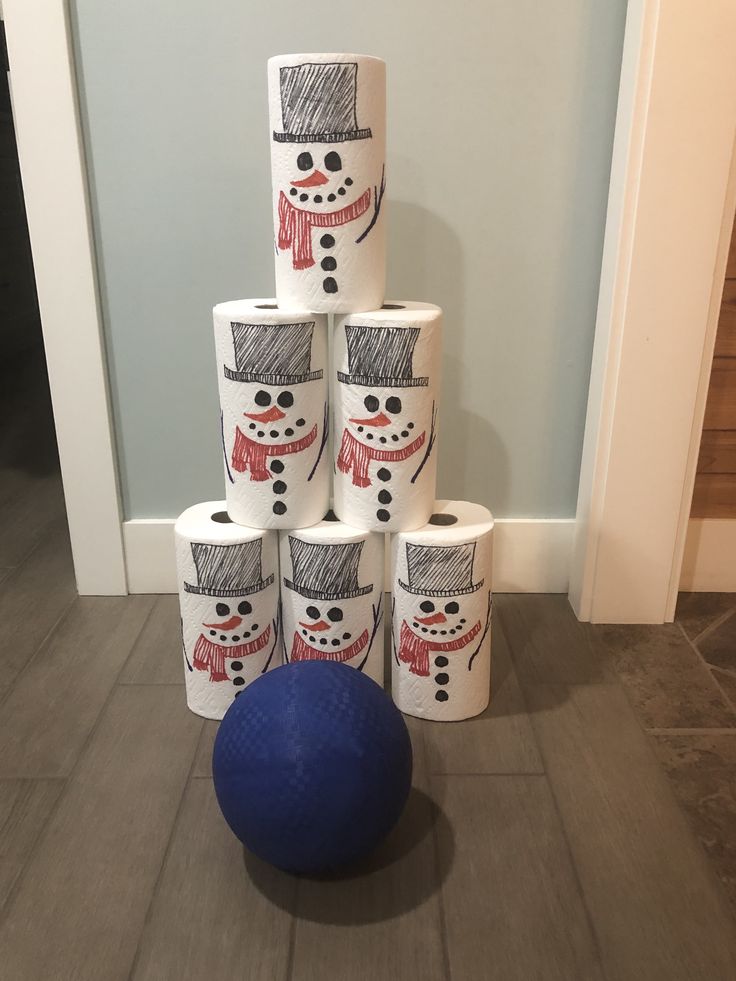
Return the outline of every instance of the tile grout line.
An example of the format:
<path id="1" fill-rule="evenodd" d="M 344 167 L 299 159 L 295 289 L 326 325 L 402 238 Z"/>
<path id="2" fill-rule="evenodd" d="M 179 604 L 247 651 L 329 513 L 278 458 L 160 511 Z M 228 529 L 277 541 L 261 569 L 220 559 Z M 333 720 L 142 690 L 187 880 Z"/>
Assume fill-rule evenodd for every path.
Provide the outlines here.
<path id="1" fill-rule="evenodd" d="M 294 886 L 292 894 L 292 901 L 291 920 L 289 928 L 289 936 L 288 943 L 287 960 L 285 972 L 285 981 L 292 981 L 295 961 L 296 941 L 296 934 L 298 923 L 298 918 L 297 914 L 299 899 L 299 877 L 295 876 Z"/>
<path id="2" fill-rule="evenodd" d="M 40 641 L 38 645 L 19 671 L 6 691 L 0 697 L 0 705 L 3 705 L 15 688 L 30 666 L 44 649 L 50 640 L 52 635 L 68 616 L 72 608 L 79 598 L 79 594 L 75 594 L 68 604 Z"/>
<path id="3" fill-rule="evenodd" d="M 736 736 L 736 728 L 720 728 L 716 727 L 708 728 L 682 728 L 652 727 L 644 730 L 648 735 L 661 736 L 694 736 L 701 735 L 706 736 L 717 735 Z"/>
<path id="4" fill-rule="evenodd" d="M 447 928 L 443 887 L 440 871 L 440 852 L 438 836 L 438 822 L 434 821 L 432 828 L 432 835 L 434 866 L 438 913 L 440 941 L 443 964 L 446 981 L 452 981 L 452 975 L 449 946 L 449 940 Z M 427 776 L 430 791 L 435 780 L 432 774 L 428 772 Z M 426 762 L 426 742 L 422 734 L 424 749 Z"/>
<path id="5" fill-rule="evenodd" d="M 63 781 L 64 785 L 56 801 L 50 810 L 36 838 L 34 845 L 18 874 L 0 912 L 0 923 L 4 919 L 14 901 L 23 880 L 27 868 L 36 850 L 36 846 L 47 832 L 50 825 L 66 796 L 75 773 L 88 747 L 99 727 L 100 721 L 104 715 L 117 687 L 117 681 L 123 669 L 124 664 L 117 673 L 108 693 L 89 731 L 80 748 L 76 759 L 65 777 L 55 777 Z M 134 645 L 149 619 L 153 609 L 153 604 L 130 646 Z"/>
<path id="6" fill-rule="evenodd" d="M 713 673 L 712 667 L 703 655 L 696 644 L 688 638 L 686 633 L 679 622 L 677 625 L 689 645 L 703 665 L 708 673 L 708 675 L 711 679 L 724 700 L 727 707 L 736 715 L 736 707 L 719 683 L 717 678 Z"/>
<path id="7" fill-rule="evenodd" d="M 172 848 L 172 844 L 179 824 L 187 791 L 189 787 L 196 762 L 205 727 L 204 719 L 200 725 L 200 732 L 195 744 L 188 772 L 183 784 L 178 805 L 171 826 L 168 838 L 150 895 L 141 927 L 128 975 L 128 981 L 132 981 L 140 959 L 143 938 L 151 918 L 152 910 L 156 899 L 159 893 L 163 872 Z M 116 685 L 113 687 L 129 687 Z"/>
<path id="8" fill-rule="evenodd" d="M 706 627 L 697 635 L 692 639 L 686 634 L 693 645 L 696 646 L 704 639 L 705 639 L 718 629 L 736 613 L 736 607 L 722 614 Z M 682 630 L 685 632 L 681 625 L 680 621 L 676 621 Z"/>

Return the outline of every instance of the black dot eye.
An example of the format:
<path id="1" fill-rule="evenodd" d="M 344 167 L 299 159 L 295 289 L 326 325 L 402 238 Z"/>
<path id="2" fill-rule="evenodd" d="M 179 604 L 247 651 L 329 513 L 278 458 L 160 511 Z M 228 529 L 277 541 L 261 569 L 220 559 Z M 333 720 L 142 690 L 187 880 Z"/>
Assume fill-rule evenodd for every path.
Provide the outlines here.
<path id="1" fill-rule="evenodd" d="M 456 601 L 452 601 L 445 605 L 444 609 L 445 613 L 451 614 L 455 614 L 459 612 L 459 605 Z"/>
<path id="2" fill-rule="evenodd" d="M 225 616 L 230 613 L 230 609 L 228 605 L 224 603 L 216 603 L 216 612 L 218 616 Z"/>
<path id="3" fill-rule="evenodd" d="M 294 399 L 293 394 L 289 391 L 285 391 L 280 393 L 277 399 L 278 405 L 284 408 L 288 408 L 293 405 Z"/>
<path id="4" fill-rule="evenodd" d="M 313 159 L 311 153 L 305 151 L 299 154 L 297 158 L 297 165 L 300 171 L 306 171 L 313 168 Z"/>
<path id="5" fill-rule="evenodd" d="M 320 614 L 319 609 L 314 606 L 308 606 L 306 611 L 307 616 L 311 619 L 317 620 L 320 618 Z"/>
<path id="6" fill-rule="evenodd" d="M 328 619 L 333 622 L 340 622 L 343 618 L 343 611 L 337 607 L 333 607 L 328 610 L 327 615 Z"/>
<path id="7" fill-rule="evenodd" d="M 423 612 L 428 613 L 432 613 L 435 609 L 434 605 L 430 600 L 425 600 L 420 604 L 420 608 Z"/>
<path id="8" fill-rule="evenodd" d="M 338 153 L 334 151 L 331 151 L 326 154 L 324 162 L 326 169 L 333 172 L 338 171 L 342 168 L 342 164 L 341 159 Z"/>
<path id="9" fill-rule="evenodd" d="M 385 405 L 387 411 L 393 414 L 397 414 L 401 412 L 402 406 L 400 398 L 394 396 L 387 398 Z"/>
<path id="10" fill-rule="evenodd" d="M 270 405 L 271 401 L 271 397 L 269 393 L 263 390 L 259 390 L 256 394 L 254 398 L 255 403 L 260 406 L 264 407 Z"/>
<path id="11" fill-rule="evenodd" d="M 364 402 L 365 407 L 368 411 L 373 412 L 377 411 L 379 407 L 380 403 L 378 398 L 374 395 L 369 395 L 365 397 Z"/>
<path id="12" fill-rule="evenodd" d="M 244 601 L 239 604 L 238 609 L 239 614 L 243 615 L 247 615 L 252 612 L 252 606 L 248 601 Z"/>

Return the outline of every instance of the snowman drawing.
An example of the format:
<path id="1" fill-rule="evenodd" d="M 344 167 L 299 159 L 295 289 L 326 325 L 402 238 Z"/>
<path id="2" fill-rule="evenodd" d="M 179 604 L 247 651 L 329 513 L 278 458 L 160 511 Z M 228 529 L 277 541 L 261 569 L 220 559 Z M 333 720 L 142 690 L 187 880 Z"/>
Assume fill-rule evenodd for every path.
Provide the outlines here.
<path id="1" fill-rule="evenodd" d="M 391 525 L 393 498 L 408 494 L 432 452 L 435 436 L 436 410 L 423 391 L 428 385 L 429 377 L 413 375 L 413 354 L 420 332 L 418 327 L 379 327 L 347 324 L 345 328 L 348 371 L 337 371 L 337 378 L 344 388 L 339 394 L 337 410 L 342 432 L 336 463 L 337 469 L 349 478 L 352 487 L 362 489 L 375 501 L 377 526 L 385 525 L 384 530 L 400 530 Z M 342 497 L 348 493 L 336 482 L 336 499 L 339 515 L 350 522 L 351 514 L 343 514 Z"/>
<path id="2" fill-rule="evenodd" d="M 364 541 L 330 544 L 309 542 L 290 535 L 288 539 L 292 568 L 292 578 L 283 578 L 284 585 L 299 596 L 301 601 L 295 604 L 289 603 L 289 623 L 293 625 L 293 635 L 287 657 L 289 661 L 328 660 L 349 664 L 362 671 L 370 655 L 382 616 L 380 591 L 375 605 L 371 602 L 375 584 L 360 585 L 359 570 Z M 382 677 L 383 667 L 381 663 L 378 667 Z M 287 600 L 284 604 L 286 618 Z"/>
<path id="3" fill-rule="evenodd" d="M 227 545 L 191 542 L 191 552 L 196 572 L 196 583 L 183 582 L 186 606 L 183 619 L 194 625 L 198 634 L 192 653 L 190 670 L 205 673 L 208 682 L 216 686 L 227 683 L 234 688 L 235 698 L 245 685 L 267 670 L 271 665 L 278 638 L 277 594 L 274 585 L 274 575 L 262 576 L 262 541 L 258 539 L 248 542 Z"/>
<path id="4" fill-rule="evenodd" d="M 269 482 L 273 496 L 269 509 L 277 518 L 287 515 L 291 501 L 298 502 L 317 471 L 327 438 L 328 415 L 322 369 L 311 370 L 311 356 L 314 322 L 302 322 L 271 325 L 231 322 L 235 367 L 223 366 L 225 378 L 242 384 L 237 396 L 237 417 L 228 468 L 230 482 L 236 482 L 233 472 L 252 482 Z M 306 471 L 300 458 L 305 453 L 312 454 Z M 234 512 L 237 521 L 243 517 Z"/>
<path id="5" fill-rule="evenodd" d="M 408 604 L 402 603 L 404 614 L 400 627 L 396 658 L 416 680 L 415 700 L 420 704 L 432 691 L 435 702 L 446 703 L 452 699 L 453 685 L 471 670 L 490 627 L 491 609 L 491 594 L 479 594 L 485 580 L 473 581 L 473 567 L 476 546 L 474 542 L 460 545 L 435 546 L 406 543 L 407 582 L 398 579 L 399 586 L 414 599 Z"/>
<path id="6" fill-rule="evenodd" d="M 292 270 L 305 271 L 306 277 L 300 285 L 300 298 L 312 297 L 316 303 L 308 304 L 308 309 L 356 309 L 348 301 L 346 306 L 319 305 L 319 299 L 338 300 L 342 282 L 350 266 L 357 260 L 378 220 L 385 188 L 382 146 L 376 143 L 371 127 L 360 126 L 357 119 L 358 63 L 349 61 L 288 63 L 278 68 L 279 104 L 282 128 L 273 130 L 272 165 L 277 227 L 277 293 L 282 301 L 286 295 L 283 287 L 290 277 L 280 277 L 280 263 L 288 261 Z M 383 288 L 383 273 L 376 285 L 377 303 Z"/>

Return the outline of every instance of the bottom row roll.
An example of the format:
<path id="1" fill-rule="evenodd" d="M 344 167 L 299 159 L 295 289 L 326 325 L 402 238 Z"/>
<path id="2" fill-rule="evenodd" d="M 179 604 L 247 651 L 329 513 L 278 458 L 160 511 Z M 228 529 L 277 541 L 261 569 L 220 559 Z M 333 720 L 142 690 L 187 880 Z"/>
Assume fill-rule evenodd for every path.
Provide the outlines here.
<path id="1" fill-rule="evenodd" d="M 279 533 L 245 527 L 230 521 L 223 502 L 207 502 L 188 508 L 175 523 L 175 539 L 187 705 L 197 715 L 220 720 L 244 686 L 283 662 L 317 659 L 346 663 L 384 685 L 384 535 L 351 528 L 329 512 L 321 522 L 308 528 Z M 482 713 L 490 699 L 491 548 L 493 520 L 488 510 L 478 505 L 440 501 L 426 527 L 392 536 L 391 654 L 393 699 L 403 713 L 450 722 Z"/>

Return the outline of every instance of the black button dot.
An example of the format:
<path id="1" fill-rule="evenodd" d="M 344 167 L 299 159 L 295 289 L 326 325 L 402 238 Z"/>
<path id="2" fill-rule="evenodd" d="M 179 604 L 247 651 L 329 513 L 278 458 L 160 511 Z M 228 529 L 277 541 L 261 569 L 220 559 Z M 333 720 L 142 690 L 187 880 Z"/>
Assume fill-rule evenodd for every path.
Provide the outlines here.
<path id="1" fill-rule="evenodd" d="M 389 521 L 391 516 L 389 512 L 382 508 L 377 510 L 376 515 L 380 522 L 385 522 Z"/>
<path id="2" fill-rule="evenodd" d="M 276 459 L 271 462 L 270 467 L 273 473 L 279 473 L 283 472 L 284 468 L 284 463 L 277 459 Z"/>
<path id="3" fill-rule="evenodd" d="M 426 634 L 428 632 L 428 628 L 426 627 L 422 627 L 421 630 L 421 632 Z"/>
<path id="4" fill-rule="evenodd" d="M 447 634 L 447 630 L 441 630 L 440 633 L 442 636 L 446 636 Z"/>
<path id="5" fill-rule="evenodd" d="M 348 177 L 345 178 L 345 183 L 347 186 L 351 186 L 353 183 L 353 182 L 352 178 Z"/>
<path id="6" fill-rule="evenodd" d="M 364 426 L 357 426 L 358 432 L 363 432 L 364 430 Z"/>
<path id="7" fill-rule="evenodd" d="M 286 504 L 282 501 L 276 501 L 273 505 L 272 509 L 275 514 L 279 515 L 283 515 L 287 510 Z"/>
<path id="8" fill-rule="evenodd" d="M 338 288 L 336 280 L 332 277 L 326 277 L 323 282 L 323 290 L 327 293 L 333 294 L 337 292 Z"/>
<path id="9" fill-rule="evenodd" d="M 403 430 L 401 433 L 402 438 L 403 437 L 407 437 L 409 434 L 407 430 Z"/>
<path id="10" fill-rule="evenodd" d="M 210 636 L 214 636 L 216 635 L 216 631 L 214 630 L 210 630 L 209 632 Z"/>
<path id="11" fill-rule="evenodd" d="M 396 442 L 399 438 L 398 435 L 394 434 L 391 437 L 392 441 Z"/>
<path id="12" fill-rule="evenodd" d="M 449 676 L 446 672 L 442 672 L 435 675 L 435 680 L 438 685 L 447 685 L 449 682 Z"/>
<path id="13" fill-rule="evenodd" d="M 250 423 L 249 425 L 249 429 L 252 430 L 253 430 L 256 428 L 256 424 L 254 423 Z"/>
<path id="14" fill-rule="evenodd" d="M 435 697 L 437 701 L 443 702 L 448 700 L 449 696 L 447 691 L 441 689 L 436 692 Z"/>
<path id="15" fill-rule="evenodd" d="M 280 435 L 278 430 L 273 430 L 269 432 L 269 434 L 272 438 L 276 438 Z"/>
<path id="16" fill-rule="evenodd" d="M 323 248 L 327 249 L 331 248 L 335 245 L 335 241 L 334 237 L 330 234 L 324 234 L 320 240 L 320 244 Z"/>
<path id="17" fill-rule="evenodd" d="M 278 480 L 274 482 L 272 487 L 274 494 L 283 494 L 287 489 L 287 485 L 283 480 Z"/>
<path id="18" fill-rule="evenodd" d="M 232 641 L 236 643 L 240 640 L 240 636 L 238 635 L 233 635 L 232 640 Z"/>
<path id="19" fill-rule="evenodd" d="M 337 193 L 340 195 L 345 195 L 346 193 L 346 191 L 344 187 L 340 187 Z"/>
<path id="20" fill-rule="evenodd" d="M 306 629 L 302 629 L 302 633 L 305 637 L 307 635 L 307 631 Z"/>
<path id="21" fill-rule="evenodd" d="M 321 268 L 326 271 L 334 271 L 337 267 L 337 263 L 335 258 L 331 256 L 325 256 L 321 261 Z"/>
<path id="22" fill-rule="evenodd" d="M 373 440 L 374 436 L 374 434 L 369 432 L 369 433 L 366 434 L 366 439 L 369 440 Z"/>
<path id="23" fill-rule="evenodd" d="M 321 195 L 317 194 L 314 198 L 314 202 L 317 203 L 322 203 L 323 199 Z"/>
<path id="24" fill-rule="evenodd" d="M 265 436 L 265 432 L 260 430 L 257 432 L 257 436 L 259 437 L 263 437 Z"/>
<path id="25" fill-rule="evenodd" d="M 436 666 L 441 668 L 448 666 L 448 658 L 443 655 L 440 655 L 436 657 L 434 662 Z"/>
<path id="26" fill-rule="evenodd" d="M 311 635 L 309 637 L 309 641 L 313 643 L 315 642 L 315 637 Z"/>
<path id="27" fill-rule="evenodd" d="M 392 496 L 390 492 L 386 489 L 382 489 L 378 494 L 378 498 L 379 502 L 383 504 L 389 504 L 392 500 Z"/>
<path id="28" fill-rule="evenodd" d="M 292 196 L 296 196 L 298 192 L 296 188 L 291 188 L 290 193 Z"/>
<path id="29" fill-rule="evenodd" d="M 296 426 L 299 427 L 303 427 L 305 424 L 305 420 L 302 418 L 300 418 L 296 420 Z"/>
<path id="30" fill-rule="evenodd" d="M 242 677 L 237 677 L 233 679 L 233 683 L 234 685 L 239 687 L 244 685 L 246 680 Z"/>
<path id="31" fill-rule="evenodd" d="M 351 638 L 351 634 L 348 632 L 344 633 L 343 632 L 342 639 L 344 640 L 348 640 Z"/>
<path id="32" fill-rule="evenodd" d="M 251 635 L 250 631 L 245 631 L 244 634 L 244 638 L 248 639 Z"/>
<path id="33" fill-rule="evenodd" d="M 413 422 L 409 422 L 407 425 L 407 429 L 411 430 L 412 429 L 414 428 L 414 424 Z"/>
<path id="34" fill-rule="evenodd" d="M 308 195 L 305 193 L 303 193 L 299 195 L 299 199 L 302 203 L 303 202 L 308 200 Z"/>
<path id="35" fill-rule="evenodd" d="M 323 637 L 321 637 L 319 641 L 320 644 L 324 646 L 327 644 L 327 639 Z"/>
<path id="36" fill-rule="evenodd" d="M 391 473 L 388 469 L 381 467 L 377 472 L 377 477 L 382 481 L 389 481 L 391 478 Z"/>
<path id="37" fill-rule="evenodd" d="M 294 430 L 290 427 L 285 429 L 285 434 L 288 438 L 294 434 Z"/>
<path id="38" fill-rule="evenodd" d="M 227 636 L 225 634 L 221 634 L 219 639 L 222 641 L 226 641 L 227 640 Z"/>
<path id="39" fill-rule="evenodd" d="M 237 660 L 233 660 L 231 663 L 232 670 L 236 671 L 240 671 L 243 669 L 243 665 L 241 661 Z"/>
<path id="40" fill-rule="evenodd" d="M 379 442 L 383 444 L 384 444 L 387 442 L 386 437 L 382 436 L 380 437 L 379 438 Z"/>
<path id="41" fill-rule="evenodd" d="M 328 201 L 332 202 L 336 200 L 336 195 L 333 193 L 332 193 L 328 195 Z"/>
<path id="42" fill-rule="evenodd" d="M 256 631 L 258 629 L 258 625 L 257 623 L 253 623 L 251 629 L 252 631 Z"/>
<path id="43" fill-rule="evenodd" d="M 340 644 L 340 640 L 336 638 L 331 641 L 331 645 L 335 647 L 339 646 Z"/>
<path id="44" fill-rule="evenodd" d="M 431 631 L 430 629 L 430 634 L 433 635 L 437 635 L 437 631 L 436 629 L 432 629 Z"/>

